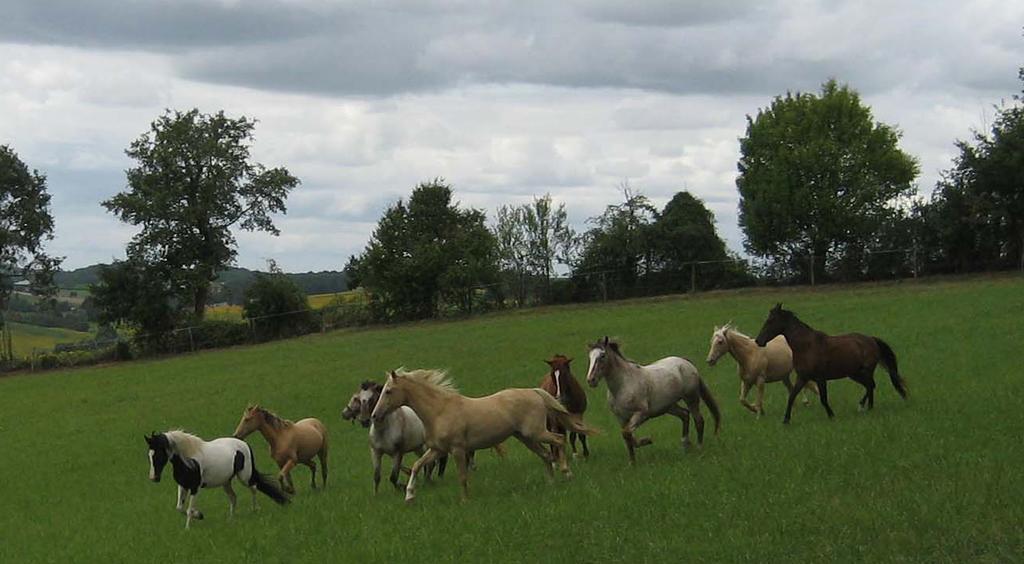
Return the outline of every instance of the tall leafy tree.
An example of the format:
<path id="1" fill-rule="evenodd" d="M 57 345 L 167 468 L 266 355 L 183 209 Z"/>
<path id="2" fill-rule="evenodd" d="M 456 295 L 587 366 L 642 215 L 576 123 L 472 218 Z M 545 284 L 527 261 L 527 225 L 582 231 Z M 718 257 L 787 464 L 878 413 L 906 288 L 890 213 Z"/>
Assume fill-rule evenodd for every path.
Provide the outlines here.
<path id="1" fill-rule="evenodd" d="M 151 124 L 150 130 L 131 143 L 125 153 L 137 162 L 127 173 L 127 190 L 104 202 L 105 207 L 123 221 L 142 228 L 128 245 L 128 256 L 134 263 L 160 265 L 183 291 L 197 318 L 202 318 L 211 284 L 218 272 L 234 262 L 237 251 L 232 229 L 278 233 L 271 214 L 286 212 L 285 199 L 300 182 L 284 168 L 267 168 L 251 160 L 250 151 L 256 121 L 245 117 L 229 118 L 222 111 L 212 115 L 193 109 L 186 112 L 168 111 Z"/>
<path id="2" fill-rule="evenodd" d="M 682 191 L 675 194 L 658 215 L 652 227 L 652 242 L 659 267 L 668 270 L 678 270 L 688 262 L 724 260 L 728 258 L 724 241 L 717 235 L 714 216 L 701 200 L 687 191 Z"/>
<path id="3" fill-rule="evenodd" d="M 480 210 L 460 208 L 454 201 L 451 187 L 441 179 L 417 185 L 407 201 L 399 200 L 384 212 L 363 254 L 348 263 L 345 271 L 369 291 L 378 316 L 389 318 L 410 319 L 431 317 L 441 312 L 442 306 L 451 305 L 465 312 L 473 306 L 474 287 L 494 282 L 497 274 L 496 240 L 485 224 L 485 214 Z"/>
<path id="4" fill-rule="evenodd" d="M 530 256 L 525 225 L 526 223 L 524 206 L 514 205 L 503 205 L 498 208 L 494 233 L 499 268 L 504 277 L 511 280 L 509 285 L 514 289 L 516 303 L 521 306 L 526 302 L 526 281 L 530 271 Z"/>
<path id="5" fill-rule="evenodd" d="M 652 227 L 657 215 L 657 210 L 643 194 L 636 191 L 624 183 L 621 187 L 623 201 L 618 204 L 609 205 L 602 214 L 587 220 L 594 226 L 583 235 L 582 247 L 576 273 L 604 272 L 605 278 L 620 286 L 632 286 L 641 275 L 654 269 L 654 236 Z"/>
<path id="6" fill-rule="evenodd" d="M 27 278 L 35 290 L 44 294 L 53 294 L 53 274 L 63 259 L 49 256 L 43 248 L 45 243 L 53 238 L 54 221 L 50 211 L 50 196 L 46 188 L 46 177 L 36 170 L 30 170 L 10 146 L 2 145 L 0 149 L 0 312 L 6 309 L 14 287 L 13 283 L 16 278 Z M 0 328 L 4 327 L 3 319 L 0 315 Z M 4 350 L 5 356 L 9 356 L 9 350 Z"/>
<path id="7" fill-rule="evenodd" d="M 823 85 L 820 93 L 798 93 L 777 97 L 754 117 L 748 116 L 746 134 L 740 140 L 741 155 L 737 185 L 740 195 L 740 225 L 746 236 L 745 246 L 752 254 L 789 262 L 794 269 L 806 273 L 809 267 L 806 255 L 822 257 L 813 263 L 820 274 L 833 256 L 858 249 L 893 212 L 891 202 L 914 191 L 913 182 L 919 171 L 917 160 L 899 148 L 900 133 L 895 127 L 874 121 L 870 107 L 863 104 L 858 94 L 847 86 L 831 80 Z"/>

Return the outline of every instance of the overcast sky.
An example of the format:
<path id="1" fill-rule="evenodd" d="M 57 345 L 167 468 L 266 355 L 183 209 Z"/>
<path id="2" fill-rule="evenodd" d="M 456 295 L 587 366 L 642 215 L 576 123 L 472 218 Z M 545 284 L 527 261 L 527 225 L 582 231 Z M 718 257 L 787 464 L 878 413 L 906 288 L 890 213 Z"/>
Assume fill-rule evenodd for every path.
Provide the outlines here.
<path id="1" fill-rule="evenodd" d="M 737 223 L 736 162 L 746 117 L 787 91 L 817 90 L 830 76 L 853 86 L 873 108 L 875 118 L 903 130 L 902 147 L 921 160 L 919 189 L 929 196 L 940 171 L 949 167 L 955 141 L 991 120 L 994 105 L 1020 91 L 1017 69 L 1024 64 L 1024 2 L 990 1 L 628 1 L 427 1 L 326 2 L 310 0 L 5 0 L 0 26 L 0 144 L 10 144 L 28 165 L 48 175 L 57 229 L 49 248 L 71 268 L 121 257 L 132 232 L 98 204 L 125 187 L 124 170 L 132 165 L 122 151 L 167 107 L 257 117 L 254 157 L 267 166 L 285 166 L 303 181 L 288 200 L 288 214 L 276 220 L 282 236 L 238 233 L 240 266 L 261 268 L 269 257 L 289 271 L 341 269 L 349 255 L 362 250 L 382 210 L 421 181 L 442 176 L 454 186 L 459 202 L 487 210 L 549 192 L 566 205 L 577 228 L 618 198 L 618 186 L 625 180 L 661 206 L 677 191 L 686 188 L 704 200 L 716 216 L 719 232 L 735 251 L 743 248 Z"/>

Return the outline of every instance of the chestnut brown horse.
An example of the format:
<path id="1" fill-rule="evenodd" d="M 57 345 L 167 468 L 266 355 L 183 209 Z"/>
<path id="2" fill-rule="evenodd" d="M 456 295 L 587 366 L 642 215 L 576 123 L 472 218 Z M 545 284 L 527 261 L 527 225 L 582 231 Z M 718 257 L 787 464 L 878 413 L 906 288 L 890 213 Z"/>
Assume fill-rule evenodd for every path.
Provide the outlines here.
<path id="1" fill-rule="evenodd" d="M 573 359 L 557 354 L 545 362 L 550 366 L 550 372 L 541 380 L 540 387 L 557 399 L 566 409 L 570 413 L 582 419 L 583 414 L 587 408 L 587 398 L 584 390 L 571 372 L 570 364 Z M 568 431 L 568 441 L 571 445 L 573 456 L 577 456 L 576 440 L 580 441 L 584 458 L 589 458 L 589 450 L 586 435 L 572 431 Z M 565 436 L 568 430 L 554 418 L 548 418 L 548 428 L 553 432 Z M 552 445 L 552 449 L 558 448 Z"/>
<path id="2" fill-rule="evenodd" d="M 905 381 L 899 374 L 895 353 L 887 343 L 877 337 L 856 333 L 831 336 L 816 330 L 799 320 L 793 312 L 783 309 L 780 302 L 771 310 L 755 342 L 762 347 L 779 334 L 784 335 L 793 353 L 793 364 L 798 378 L 790 393 L 783 423 L 789 423 L 794 401 L 802 388 L 811 380 L 818 385 L 820 401 L 830 418 L 835 416 L 828 402 L 827 381 L 849 377 L 864 386 L 865 394 L 859 402 L 862 409 L 872 409 L 874 401 L 874 371 L 879 361 L 884 365 L 897 392 L 906 400 L 908 393 Z"/>

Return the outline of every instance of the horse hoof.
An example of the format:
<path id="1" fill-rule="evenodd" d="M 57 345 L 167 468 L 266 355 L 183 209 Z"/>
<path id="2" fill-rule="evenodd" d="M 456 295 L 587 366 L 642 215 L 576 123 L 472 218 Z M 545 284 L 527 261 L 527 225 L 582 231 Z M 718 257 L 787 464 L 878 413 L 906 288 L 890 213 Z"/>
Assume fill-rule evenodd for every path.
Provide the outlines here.
<path id="1" fill-rule="evenodd" d="M 783 420 L 783 424 L 787 425 L 791 422 L 790 421 L 788 418 Z"/>
<path id="2" fill-rule="evenodd" d="M 198 510 L 194 510 L 196 511 L 193 511 L 192 516 L 191 516 L 193 520 L 201 520 L 205 517 L 204 516 L 202 512 Z"/>

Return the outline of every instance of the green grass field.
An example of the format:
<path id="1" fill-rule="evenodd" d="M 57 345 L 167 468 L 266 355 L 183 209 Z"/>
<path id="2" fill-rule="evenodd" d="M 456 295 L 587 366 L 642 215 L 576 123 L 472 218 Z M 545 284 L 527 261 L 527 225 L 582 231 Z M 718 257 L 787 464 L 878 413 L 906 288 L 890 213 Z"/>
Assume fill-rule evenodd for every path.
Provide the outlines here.
<path id="1" fill-rule="evenodd" d="M 1024 282 L 1019 276 L 813 290 L 761 290 L 517 312 L 467 320 L 315 335 L 289 341 L 144 362 L 0 379 L 1 561 L 347 562 L 412 561 L 506 562 L 851 561 L 987 562 L 1018 560 L 1024 551 L 1024 411 L 1020 407 Z M 575 480 L 547 482 L 539 461 L 518 444 L 510 444 L 506 461 L 482 451 L 470 483 L 471 501 L 460 504 L 455 473 L 422 488 L 411 507 L 386 485 L 373 497 L 365 429 L 340 421 L 339 412 L 358 383 L 395 366 L 449 368 L 465 393 L 478 396 L 509 386 L 535 386 L 546 370 L 543 360 L 556 351 L 574 356 L 577 378 L 586 375 L 586 343 L 606 334 L 622 338 L 625 354 L 641 362 L 678 354 L 695 360 L 724 410 L 722 434 L 708 438 L 702 450 L 680 451 L 678 421 L 666 416 L 642 427 L 655 443 L 639 451 L 637 467 L 631 468 L 602 389 L 589 389 L 589 421 L 605 431 L 591 440 L 591 460 L 574 462 Z M 258 513 L 248 511 L 248 494 L 240 495 L 239 514 L 229 521 L 226 497 L 218 490 L 204 491 L 197 500 L 207 517 L 188 531 L 174 507 L 175 488 L 168 469 L 161 484 L 150 484 L 143 434 L 179 426 L 208 438 L 230 434 L 249 401 L 257 401 L 289 418 L 317 416 L 331 428 L 330 476 L 327 491 L 310 493 L 306 468 L 295 470 L 299 492 L 290 506 L 281 509 L 262 496 Z M 712 326 L 733 319 L 744 331 L 755 334 L 770 306 L 780 299 L 811 325 L 829 332 L 861 331 L 885 338 L 895 349 L 913 397 L 902 402 L 880 368 L 875 411 L 857 413 L 861 387 L 847 379 L 829 387 L 836 418 L 829 422 L 820 406 L 796 408 L 791 426 L 780 424 L 785 393 L 779 384 L 768 386 L 765 418 L 757 419 L 738 404 L 734 363 L 726 358 L 713 370 L 703 363 Z M 264 473 L 273 469 L 262 437 L 249 438 Z"/>
<path id="2" fill-rule="evenodd" d="M 92 334 L 63 328 L 53 328 L 14 322 L 8 322 L 12 336 L 11 340 L 15 356 L 21 358 L 30 356 L 34 348 L 40 351 L 50 351 L 57 343 L 74 343 L 90 338 Z"/>

